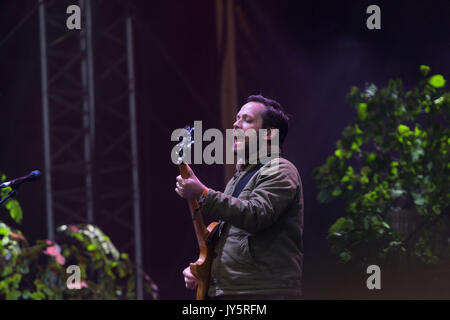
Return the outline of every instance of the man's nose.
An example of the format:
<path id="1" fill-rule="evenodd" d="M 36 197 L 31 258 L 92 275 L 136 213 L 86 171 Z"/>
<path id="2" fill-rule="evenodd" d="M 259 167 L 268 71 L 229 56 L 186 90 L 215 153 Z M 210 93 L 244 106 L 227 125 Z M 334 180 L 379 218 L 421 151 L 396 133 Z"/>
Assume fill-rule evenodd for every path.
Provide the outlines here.
<path id="1" fill-rule="evenodd" d="M 240 126 L 241 124 L 240 120 L 236 120 L 233 125 L 233 129 L 239 129 L 242 127 Z"/>

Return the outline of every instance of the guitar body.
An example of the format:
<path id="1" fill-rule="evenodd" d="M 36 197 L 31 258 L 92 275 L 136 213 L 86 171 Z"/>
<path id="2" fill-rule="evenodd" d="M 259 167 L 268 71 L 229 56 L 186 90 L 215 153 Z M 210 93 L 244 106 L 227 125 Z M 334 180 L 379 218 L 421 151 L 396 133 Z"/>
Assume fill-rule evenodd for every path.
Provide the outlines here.
<path id="1" fill-rule="evenodd" d="M 211 222 L 207 228 L 208 233 L 206 245 L 204 246 L 200 246 L 200 254 L 198 259 L 195 263 L 191 263 L 190 266 L 191 273 L 199 280 L 198 283 L 196 298 L 198 300 L 204 300 L 206 296 L 208 290 L 212 263 L 216 239 L 211 239 L 211 237 L 217 238 L 215 235 L 219 226 L 219 222 Z"/>

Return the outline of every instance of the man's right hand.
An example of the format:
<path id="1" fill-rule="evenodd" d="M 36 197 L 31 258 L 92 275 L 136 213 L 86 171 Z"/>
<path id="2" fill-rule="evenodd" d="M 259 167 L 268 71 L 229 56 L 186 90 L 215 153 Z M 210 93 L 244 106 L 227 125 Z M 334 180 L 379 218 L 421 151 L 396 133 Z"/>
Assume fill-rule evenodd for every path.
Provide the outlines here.
<path id="1" fill-rule="evenodd" d="M 189 266 L 183 270 L 183 274 L 186 288 L 191 289 L 193 289 L 192 290 L 196 288 L 198 284 L 198 279 L 192 274 Z"/>

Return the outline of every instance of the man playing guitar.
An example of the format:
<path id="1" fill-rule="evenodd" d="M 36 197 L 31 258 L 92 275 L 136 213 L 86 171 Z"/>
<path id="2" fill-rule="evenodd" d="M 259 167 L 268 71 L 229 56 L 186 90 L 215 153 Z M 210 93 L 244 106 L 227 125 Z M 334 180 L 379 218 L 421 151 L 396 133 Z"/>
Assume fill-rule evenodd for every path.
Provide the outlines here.
<path id="1" fill-rule="evenodd" d="M 303 200 L 301 179 L 296 167 L 289 161 L 276 154 L 277 170 L 264 172 L 273 163 L 274 153 L 269 161 L 258 156 L 257 163 L 249 163 L 249 152 L 244 152 L 246 158 L 237 165 L 237 173 L 228 183 L 224 192 L 215 191 L 205 186 L 195 175 L 191 169 L 187 178 L 178 175 L 175 190 L 182 198 L 199 200 L 199 205 L 203 213 L 214 219 L 220 220 L 219 235 L 214 251 L 206 299 L 298 299 L 301 295 L 301 287 L 303 256 Z M 259 95 L 250 96 L 237 114 L 233 129 L 241 131 L 266 129 L 269 154 L 272 137 L 269 129 L 277 129 L 280 148 L 288 132 L 288 117 L 279 103 Z M 191 268 L 187 267 L 183 272 L 186 287 L 192 289 L 197 288 L 198 280 L 191 272 Z M 233 150 L 237 155 L 242 148 L 249 150 L 248 139 L 234 142 Z"/>

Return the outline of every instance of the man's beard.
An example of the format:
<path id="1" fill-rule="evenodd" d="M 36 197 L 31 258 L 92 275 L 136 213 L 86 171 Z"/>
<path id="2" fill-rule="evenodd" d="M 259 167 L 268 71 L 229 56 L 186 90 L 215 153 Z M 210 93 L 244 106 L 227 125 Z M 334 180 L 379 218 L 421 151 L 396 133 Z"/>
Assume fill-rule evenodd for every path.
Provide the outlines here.
<path id="1" fill-rule="evenodd" d="M 250 161 L 257 160 L 258 158 L 259 146 L 260 144 L 259 137 L 257 134 L 256 139 L 256 147 L 251 150 L 250 145 L 250 140 L 248 136 L 246 136 L 244 141 L 244 147 L 238 145 L 242 143 L 242 139 L 239 143 L 239 140 L 235 139 L 235 141 L 233 145 L 233 151 L 238 163 L 247 163 Z M 250 151 L 252 151 L 251 155 Z"/>

